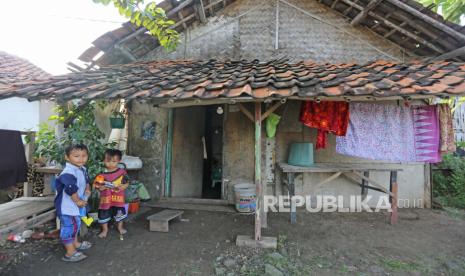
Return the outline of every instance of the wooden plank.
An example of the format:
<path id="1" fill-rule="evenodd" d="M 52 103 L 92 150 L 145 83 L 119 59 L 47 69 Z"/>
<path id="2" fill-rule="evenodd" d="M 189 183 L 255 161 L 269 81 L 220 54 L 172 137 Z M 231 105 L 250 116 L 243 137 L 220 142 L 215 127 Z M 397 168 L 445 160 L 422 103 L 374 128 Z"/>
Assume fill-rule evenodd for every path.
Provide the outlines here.
<path id="1" fill-rule="evenodd" d="M 296 217 L 295 202 L 292 200 L 295 195 L 295 174 L 291 172 L 290 172 L 288 173 L 287 174 L 287 185 L 289 193 L 290 201 L 290 209 L 291 207 L 290 218 L 291 224 L 295 224 L 296 222 Z"/>
<path id="2" fill-rule="evenodd" d="M 167 140 L 166 147 L 165 152 L 166 150 L 165 164 L 164 195 L 166 197 L 170 197 L 171 195 L 171 181 L 172 159 L 172 155 L 173 135 L 174 115 L 174 111 L 171 107 L 168 111 L 168 119 Z"/>
<path id="3" fill-rule="evenodd" d="M 253 122 L 255 122 L 254 119 L 254 118 L 250 111 L 244 106 L 240 103 L 237 103 L 237 105 L 243 114 Z"/>
<path id="4" fill-rule="evenodd" d="M 325 179 L 317 184 L 316 184 L 314 188 L 315 190 L 321 188 L 319 187 L 339 177 L 342 173 L 343 172 L 337 172 L 335 173 L 329 177 Z"/>
<path id="5" fill-rule="evenodd" d="M 392 171 L 390 177 L 390 193 L 391 197 L 390 197 L 392 213 L 391 214 L 391 224 L 393 225 L 397 223 L 398 219 L 398 211 L 397 207 L 398 201 L 398 190 L 397 177 L 397 173 L 396 171 Z"/>
<path id="6" fill-rule="evenodd" d="M 368 183 L 366 179 L 362 179 L 362 186 L 361 193 L 362 199 L 365 199 L 367 197 L 368 193 L 368 187 L 367 187 L 369 183 Z M 363 174 L 366 178 L 369 178 L 369 171 L 364 171 Z"/>
<path id="7" fill-rule="evenodd" d="M 51 202 L 24 202 L 24 204 L 13 209 L 9 209 L 2 213 L 0 217 L 0 225 L 4 225 L 9 224 L 17 220 L 23 219 L 38 213 L 40 213 L 54 208 L 54 204 Z"/>
<path id="8" fill-rule="evenodd" d="M 255 224 L 255 240 L 257 241 L 261 239 L 261 230 L 263 221 L 262 215 L 264 214 L 262 206 L 263 200 L 263 189 L 261 175 L 261 134 L 262 130 L 261 123 L 261 103 L 256 101 L 255 106 L 255 174 L 256 196 L 256 201 Z"/>
<path id="9" fill-rule="evenodd" d="M 163 211 L 156 213 L 147 217 L 147 220 L 154 221 L 168 221 L 173 219 L 183 214 L 184 213 L 183 211 L 175 210 L 163 210 Z"/>
<path id="10" fill-rule="evenodd" d="M 43 173 L 54 174 L 58 174 L 62 172 L 64 170 L 59 168 L 53 167 L 37 167 L 35 168 L 36 172 Z"/>
<path id="11" fill-rule="evenodd" d="M 402 171 L 403 169 L 399 167 L 395 167 L 394 165 L 401 166 L 396 164 L 387 164 L 383 163 L 375 164 L 368 164 L 346 163 L 316 163 L 311 167 L 306 167 L 294 166 L 284 163 L 278 163 L 279 167 L 285 172 L 335 172 L 342 171 L 340 172 L 362 171 Z"/>
<path id="12" fill-rule="evenodd" d="M 170 197 L 162 197 L 164 198 L 160 198 L 159 202 L 162 203 L 168 202 L 171 203 L 178 203 L 197 204 L 201 204 L 220 205 L 228 205 L 228 200 L 218 199 L 214 199 L 194 198 L 190 198 Z"/>
<path id="13" fill-rule="evenodd" d="M 369 12 L 375 8 L 382 0 L 371 0 L 365 8 L 349 23 L 353 26 L 355 26 L 359 24 L 367 17 Z"/>
<path id="14" fill-rule="evenodd" d="M 54 196 L 45 196 L 43 197 L 20 197 L 13 200 L 12 202 L 24 202 L 22 201 L 31 202 L 39 201 L 42 202 L 49 202 L 53 203 L 55 198 Z"/>
<path id="15" fill-rule="evenodd" d="M 370 183 L 374 186 L 375 186 L 380 189 L 387 194 L 393 196 L 393 194 L 387 190 L 387 189 L 383 187 L 383 185 L 374 180 L 367 177 L 357 172 L 353 171 L 354 172 L 349 172 L 353 174 L 354 174 Z"/>
<path id="16" fill-rule="evenodd" d="M 34 217 L 27 220 L 25 220 L 15 224 L 9 225 L 5 227 L 0 228 L 0 238 L 1 240 L 3 234 L 7 234 L 10 232 L 14 232 L 25 229 L 34 228 L 35 226 L 43 224 L 49 221 L 54 219 L 56 216 L 56 210 L 51 210 L 44 213 Z"/>
<path id="17" fill-rule="evenodd" d="M 198 4 L 195 5 L 198 13 L 200 22 L 204 24 L 207 22 L 206 17 L 204 5 L 202 0 L 198 0 Z"/>
<path id="18" fill-rule="evenodd" d="M 235 209 L 233 207 L 229 206 L 216 205 L 198 204 L 177 203 L 165 202 L 159 202 L 157 203 L 143 203 L 142 206 L 150 207 L 155 208 L 165 208 L 177 210 L 190 210 L 201 211 L 218 212 L 233 213 L 237 213 Z"/>

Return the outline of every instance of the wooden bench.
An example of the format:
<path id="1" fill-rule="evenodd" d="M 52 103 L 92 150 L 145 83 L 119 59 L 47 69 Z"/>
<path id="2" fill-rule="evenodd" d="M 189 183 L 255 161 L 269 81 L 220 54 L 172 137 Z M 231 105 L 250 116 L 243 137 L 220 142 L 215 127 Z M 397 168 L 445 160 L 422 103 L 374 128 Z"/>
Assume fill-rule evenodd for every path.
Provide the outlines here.
<path id="1" fill-rule="evenodd" d="M 176 210 L 164 210 L 162 211 L 147 217 L 147 220 L 149 220 L 149 231 L 168 232 L 169 230 L 169 221 L 175 219 L 179 221 L 180 221 L 182 215 L 184 211 Z"/>

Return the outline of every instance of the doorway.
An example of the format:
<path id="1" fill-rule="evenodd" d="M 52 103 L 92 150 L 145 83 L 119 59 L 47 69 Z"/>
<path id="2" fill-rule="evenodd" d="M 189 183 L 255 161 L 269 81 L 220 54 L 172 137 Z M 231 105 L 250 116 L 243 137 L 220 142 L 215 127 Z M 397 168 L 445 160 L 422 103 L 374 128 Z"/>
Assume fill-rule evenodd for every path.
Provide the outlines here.
<path id="1" fill-rule="evenodd" d="M 223 105 L 213 105 L 211 106 L 200 106 L 176 108 L 174 112 L 173 133 L 171 183 L 171 196 L 176 197 L 191 198 L 222 199 L 223 132 Z"/>

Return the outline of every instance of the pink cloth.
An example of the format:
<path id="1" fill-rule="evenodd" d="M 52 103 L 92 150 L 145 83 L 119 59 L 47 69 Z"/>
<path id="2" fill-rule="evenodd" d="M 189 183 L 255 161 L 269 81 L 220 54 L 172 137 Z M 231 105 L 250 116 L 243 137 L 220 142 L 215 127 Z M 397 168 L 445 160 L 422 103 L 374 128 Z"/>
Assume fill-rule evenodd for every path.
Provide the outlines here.
<path id="1" fill-rule="evenodd" d="M 426 106 L 419 106 L 412 108 L 414 123 L 415 141 L 416 161 L 423 162 L 436 163 L 441 161 L 441 157 L 439 151 L 439 128 L 438 111 L 436 105 L 430 105 Z"/>
<path id="2" fill-rule="evenodd" d="M 340 154 L 375 160 L 381 160 L 395 162 L 408 162 L 415 161 L 416 157 L 414 143 L 413 119 L 411 109 L 403 105 L 399 106 L 395 104 L 352 103 L 350 103 L 350 114 L 349 125 L 346 136 L 336 136 L 336 152 Z"/>

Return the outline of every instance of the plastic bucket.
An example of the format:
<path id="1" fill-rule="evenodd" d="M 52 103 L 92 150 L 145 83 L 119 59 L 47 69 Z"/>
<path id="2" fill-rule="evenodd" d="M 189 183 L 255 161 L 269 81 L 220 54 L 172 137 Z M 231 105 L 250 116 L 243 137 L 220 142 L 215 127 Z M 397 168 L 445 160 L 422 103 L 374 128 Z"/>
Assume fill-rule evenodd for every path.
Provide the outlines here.
<path id="1" fill-rule="evenodd" d="M 250 213 L 255 212 L 256 206 L 256 187 L 254 184 L 246 183 L 240 183 L 242 184 L 238 184 L 234 185 L 235 197 L 235 203 L 236 209 L 238 212 L 245 213 Z"/>
<path id="2" fill-rule="evenodd" d="M 313 158 L 313 145 L 310 143 L 291 143 L 290 148 L 288 162 L 289 165 L 300 166 L 305 167 L 309 167 L 313 166 L 314 163 Z"/>
<path id="3" fill-rule="evenodd" d="M 137 213 L 139 211 L 140 203 L 138 200 L 130 203 L 129 204 L 128 209 L 128 213 L 130 214 Z"/>

